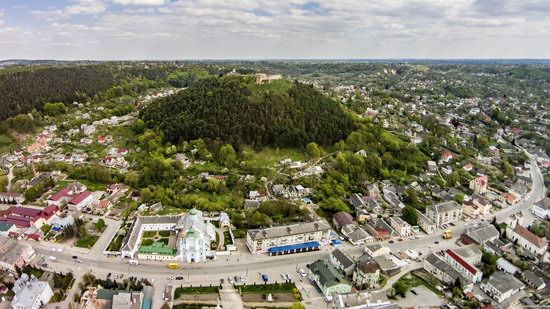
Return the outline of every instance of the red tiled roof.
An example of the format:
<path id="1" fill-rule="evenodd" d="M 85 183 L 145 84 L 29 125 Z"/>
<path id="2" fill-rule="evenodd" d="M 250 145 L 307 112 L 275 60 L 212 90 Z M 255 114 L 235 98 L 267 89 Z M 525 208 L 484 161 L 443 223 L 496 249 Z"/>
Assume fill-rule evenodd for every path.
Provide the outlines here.
<path id="1" fill-rule="evenodd" d="M 526 228 L 518 224 L 517 223 L 515 229 L 514 227 L 514 232 L 520 235 L 520 236 L 539 248 L 543 248 L 548 245 L 548 243 L 534 234 Z"/>
<path id="2" fill-rule="evenodd" d="M 468 263 L 465 261 L 458 255 L 453 251 L 451 249 L 447 249 L 446 252 L 447 254 L 461 265 L 468 271 L 472 274 L 475 275 L 477 272 L 477 270 Z"/>
<path id="3" fill-rule="evenodd" d="M 59 209 L 57 205 L 52 204 L 44 208 L 44 210 L 42 212 L 42 216 L 45 217 L 49 217 L 54 214 L 54 213 L 58 211 L 58 209 Z"/>
<path id="4" fill-rule="evenodd" d="M 13 224 L 18 228 L 20 228 L 29 227 L 31 224 L 31 220 L 29 219 L 22 218 L 18 217 L 8 216 L 9 217 L 0 218 L 0 221 Z"/>
<path id="5" fill-rule="evenodd" d="M 70 191 L 71 191 L 69 187 L 65 187 L 50 197 L 49 200 L 53 201 L 57 201 L 61 199 L 61 198 L 66 196 L 69 195 Z"/>
<path id="6" fill-rule="evenodd" d="M 10 210 L 10 215 L 15 215 L 21 217 L 33 218 L 41 215 L 42 210 L 38 209 L 23 207 L 11 207 Z"/>
<path id="7" fill-rule="evenodd" d="M 77 205 L 78 204 L 91 195 L 91 192 L 87 191 L 85 191 L 72 198 L 69 202 L 69 204 Z"/>

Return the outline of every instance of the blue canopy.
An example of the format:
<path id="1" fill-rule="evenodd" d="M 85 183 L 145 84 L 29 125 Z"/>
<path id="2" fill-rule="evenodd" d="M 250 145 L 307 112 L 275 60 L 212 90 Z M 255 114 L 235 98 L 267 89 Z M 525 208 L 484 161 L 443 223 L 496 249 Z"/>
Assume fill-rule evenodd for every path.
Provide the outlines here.
<path id="1" fill-rule="evenodd" d="M 273 253 L 284 252 L 294 250 L 308 249 L 309 248 L 313 249 L 318 248 L 321 246 L 319 242 L 313 241 L 314 242 L 309 242 L 298 244 L 282 246 L 274 247 L 268 249 L 268 253 Z"/>

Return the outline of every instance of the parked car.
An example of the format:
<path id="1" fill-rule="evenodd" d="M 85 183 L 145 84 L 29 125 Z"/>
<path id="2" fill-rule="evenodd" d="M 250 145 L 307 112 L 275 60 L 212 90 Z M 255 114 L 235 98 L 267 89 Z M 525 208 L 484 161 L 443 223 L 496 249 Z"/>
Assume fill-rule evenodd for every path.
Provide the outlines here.
<path id="1" fill-rule="evenodd" d="M 303 269 L 299 269 L 299 271 L 298 271 L 302 277 L 305 277 L 306 275 L 305 271 Z"/>
<path id="2" fill-rule="evenodd" d="M 228 281 L 230 284 L 234 284 L 233 278 L 229 277 L 228 280 Z"/>
<path id="3" fill-rule="evenodd" d="M 224 278 L 220 278 L 220 284 L 222 284 L 223 285 L 225 281 Z"/>
<path id="4" fill-rule="evenodd" d="M 411 293 L 415 295 L 418 295 L 416 291 L 412 289 L 411 288 Z"/>
<path id="5" fill-rule="evenodd" d="M 183 277 L 181 276 L 179 276 L 174 279 L 178 280 L 183 280 Z"/>
<path id="6" fill-rule="evenodd" d="M 245 282 L 245 279 L 241 274 L 240 278 L 240 282 L 243 283 Z"/>
<path id="7" fill-rule="evenodd" d="M 266 274 L 262 274 L 262 276 L 261 276 L 263 281 L 266 282 L 268 282 L 268 276 Z"/>

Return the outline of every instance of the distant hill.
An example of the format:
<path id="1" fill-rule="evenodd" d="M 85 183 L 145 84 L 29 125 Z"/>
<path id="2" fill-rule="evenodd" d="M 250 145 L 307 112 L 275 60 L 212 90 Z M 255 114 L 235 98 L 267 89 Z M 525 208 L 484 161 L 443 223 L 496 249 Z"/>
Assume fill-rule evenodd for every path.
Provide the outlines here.
<path id="1" fill-rule="evenodd" d="M 197 81 L 189 88 L 173 96 L 161 99 L 152 103 L 141 112 L 141 117 L 149 127 L 159 127 L 164 133 L 166 138 L 174 143 L 201 138 L 211 141 L 218 141 L 235 145 L 246 144 L 257 146 L 304 146 L 311 141 L 326 145 L 330 145 L 346 137 L 353 130 L 352 120 L 339 104 L 311 87 L 297 82 L 293 83 L 285 80 L 276 81 L 265 85 L 256 85 L 251 77 L 225 76 L 208 78 Z"/>

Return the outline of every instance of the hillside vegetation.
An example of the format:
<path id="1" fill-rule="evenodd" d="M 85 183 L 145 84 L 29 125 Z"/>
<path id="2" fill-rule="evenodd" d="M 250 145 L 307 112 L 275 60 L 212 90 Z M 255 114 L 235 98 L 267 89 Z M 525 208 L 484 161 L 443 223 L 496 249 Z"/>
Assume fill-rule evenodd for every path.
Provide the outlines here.
<path id="1" fill-rule="evenodd" d="M 98 66 L 44 67 L 23 70 L 15 70 L 1 74 L 0 75 L 0 120 L 4 120 L 12 116 L 22 113 L 27 113 L 34 109 L 41 110 L 44 104 L 48 102 L 56 102 L 71 103 L 74 101 L 79 101 L 92 96 L 112 86 L 116 81 L 116 77 L 108 66 Z"/>
<path id="2" fill-rule="evenodd" d="M 309 86 L 296 82 L 278 81 L 270 85 L 256 86 L 250 77 L 225 76 L 201 79 L 186 90 L 172 96 L 154 102 L 141 112 L 141 117 L 149 127 L 158 127 L 169 141 L 177 143 L 183 140 L 192 140 L 200 138 L 211 141 L 219 141 L 236 145 L 248 144 L 256 147 L 271 146 L 304 146 L 312 141 L 324 145 L 329 145 L 346 138 L 353 128 L 352 120 L 339 104 Z"/>

